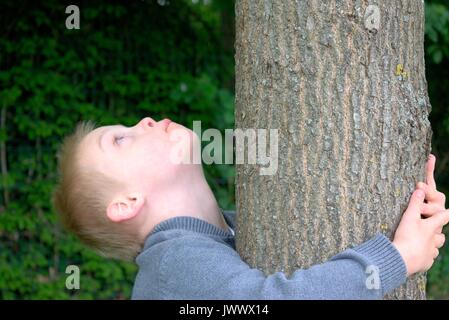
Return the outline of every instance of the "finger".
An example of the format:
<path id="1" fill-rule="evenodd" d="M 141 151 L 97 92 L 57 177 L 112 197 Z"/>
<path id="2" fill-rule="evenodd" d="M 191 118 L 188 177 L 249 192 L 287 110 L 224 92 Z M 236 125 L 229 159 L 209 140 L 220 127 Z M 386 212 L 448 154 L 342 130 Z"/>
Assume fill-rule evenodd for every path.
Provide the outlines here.
<path id="1" fill-rule="evenodd" d="M 439 230 L 448 223 L 449 223 L 449 210 L 445 210 L 438 213 L 427 219 L 426 218 L 426 222 L 428 220 L 432 225 L 435 230 Z"/>
<path id="2" fill-rule="evenodd" d="M 421 214 L 426 217 L 430 217 L 440 212 L 445 210 L 446 209 L 442 206 L 438 204 L 432 203 L 423 203 L 421 206 Z"/>
<path id="3" fill-rule="evenodd" d="M 430 154 L 426 165 L 426 182 L 432 189 L 436 190 L 436 184 L 434 178 L 434 172 L 436 160 L 436 157 L 432 154 Z"/>
<path id="4" fill-rule="evenodd" d="M 425 192 L 425 199 L 428 201 L 440 201 L 441 199 L 441 197 L 436 189 L 434 189 L 427 184 L 423 182 L 419 182 L 416 184 L 416 188 L 421 189 Z"/>
<path id="5" fill-rule="evenodd" d="M 412 216 L 416 217 L 421 218 L 421 207 L 423 203 L 424 205 L 424 198 L 425 194 L 423 190 L 419 189 L 416 189 L 412 194 L 406 211 L 404 214 L 408 216 Z"/>
<path id="6" fill-rule="evenodd" d="M 443 247 L 443 246 L 445 242 L 445 235 L 442 233 L 438 234 L 436 234 L 435 237 L 435 245 L 438 249 L 442 247 Z"/>
<path id="7" fill-rule="evenodd" d="M 436 248 L 434 248 L 433 257 L 435 260 L 437 258 L 439 254 L 439 250 Z"/>

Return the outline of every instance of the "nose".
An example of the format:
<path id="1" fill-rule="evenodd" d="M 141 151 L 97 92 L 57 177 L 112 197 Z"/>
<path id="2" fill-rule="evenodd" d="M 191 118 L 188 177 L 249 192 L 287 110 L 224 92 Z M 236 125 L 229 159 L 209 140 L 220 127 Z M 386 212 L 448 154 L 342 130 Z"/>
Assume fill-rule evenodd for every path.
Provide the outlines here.
<path id="1" fill-rule="evenodd" d="M 140 121 L 138 124 L 139 127 L 144 127 L 142 128 L 147 129 L 149 127 L 153 127 L 156 123 L 156 121 L 149 117 L 146 117 L 141 120 Z"/>

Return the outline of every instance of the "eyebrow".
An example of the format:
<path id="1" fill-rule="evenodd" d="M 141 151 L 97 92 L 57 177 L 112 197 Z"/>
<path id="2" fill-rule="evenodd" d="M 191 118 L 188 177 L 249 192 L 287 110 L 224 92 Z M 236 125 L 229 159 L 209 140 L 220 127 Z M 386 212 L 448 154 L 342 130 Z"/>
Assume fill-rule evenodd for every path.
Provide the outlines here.
<path id="1" fill-rule="evenodd" d="M 98 140 L 98 145 L 100 149 L 104 152 L 106 151 L 103 149 L 102 142 L 103 138 L 109 131 L 114 130 L 114 128 L 110 128 L 108 131 L 108 129 L 104 129 Z M 118 127 L 126 127 L 122 125 L 118 125 L 114 127 L 120 126 Z"/>
<path id="2" fill-rule="evenodd" d="M 100 136 L 98 140 L 98 144 L 100 149 L 104 152 L 105 152 L 102 146 L 102 138 L 103 138 L 105 134 L 108 130 L 103 130 L 103 132 Z"/>

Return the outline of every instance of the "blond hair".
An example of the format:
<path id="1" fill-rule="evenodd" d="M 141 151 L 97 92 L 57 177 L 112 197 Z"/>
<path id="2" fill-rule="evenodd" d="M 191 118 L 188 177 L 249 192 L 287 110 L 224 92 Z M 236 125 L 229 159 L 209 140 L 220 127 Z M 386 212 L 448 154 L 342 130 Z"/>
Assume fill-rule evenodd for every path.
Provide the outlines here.
<path id="1" fill-rule="evenodd" d="M 90 121 L 85 121 L 78 124 L 73 134 L 65 138 L 57 155 L 60 179 L 53 193 L 53 204 L 65 228 L 72 232 L 86 245 L 90 247 L 103 256 L 123 260 L 133 260 L 141 250 L 142 242 L 136 236 L 137 232 L 133 232 L 128 222 L 115 223 L 106 216 L 107 207 L 112 198 L 113 194 L 123 188 L 123 184 L 116 180 L 92 168 L 81 166 L 80 146 L 82 141 L 89 133 L 95 129 L 95 124 Z"/>

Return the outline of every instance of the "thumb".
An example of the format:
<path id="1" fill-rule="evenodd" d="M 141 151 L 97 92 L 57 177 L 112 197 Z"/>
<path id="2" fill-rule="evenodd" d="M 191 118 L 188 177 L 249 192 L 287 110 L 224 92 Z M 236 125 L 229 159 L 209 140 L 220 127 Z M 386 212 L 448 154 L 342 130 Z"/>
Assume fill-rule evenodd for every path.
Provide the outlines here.
<path id="1" fill-rule="evenodd" d="M 424 202 L 425 195 L 424 191 L 420 189 L 416 189 L 412 194 L 411 198 L 410 199 L 409 204 L 405 213 L 405 215 L 410 216 L 412 216 L 420 218 L 421 216 L 421 209 L 422 205 Z"/>

